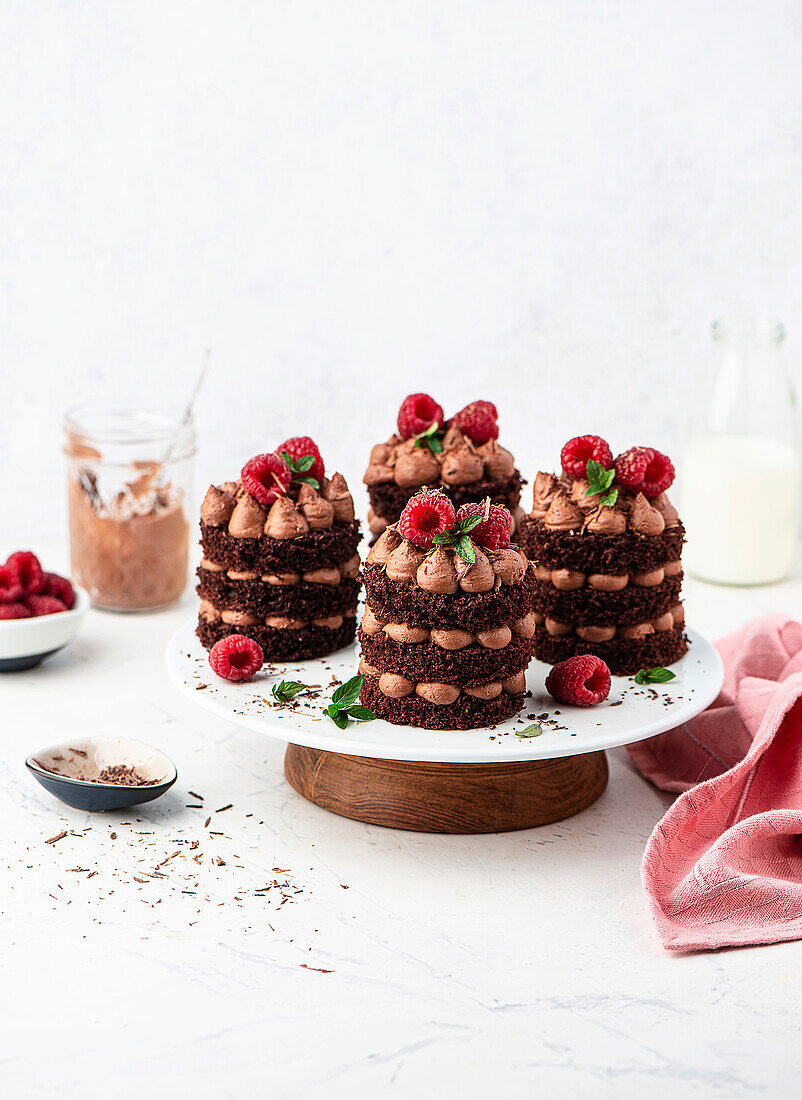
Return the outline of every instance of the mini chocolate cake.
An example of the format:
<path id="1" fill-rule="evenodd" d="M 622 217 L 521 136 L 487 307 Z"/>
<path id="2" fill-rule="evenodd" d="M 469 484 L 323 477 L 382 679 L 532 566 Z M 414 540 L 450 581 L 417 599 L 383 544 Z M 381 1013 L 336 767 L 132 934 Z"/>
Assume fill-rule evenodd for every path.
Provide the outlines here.
<path id="1" fill-rule="evenodd" d="M 673 468 L 665 457 L 648 448 L 634 448 L 613 463 L 611 453 L 603 465 L 592 460 L 590 484 L 584 466 L 578 470 L 565 455 L 576 439 L 564 447 L 564 469 L 560 478 L 540 471 L 535 480 L 533 510 L 520 527 L 520 544 L 534 565 L 535 579 L 534 606 L 536 622 L 535 657 L 552 665 L 579 654 L 590 653 L 604 660 L 613 674 L 629 675 L 643 668 L 671 665 L 687 651 L 684 629 L 684 609 L 681 601 L 683 525 L 662 489 L 673 481 Z M 650 478 L 630 473 L 626 460 L 636 451 L 658 456 L 650 467 L 644 458 L 638 467 L 648 471 Z"/>
<path id="2" fill-rule="evenodd" d="M 494 550 L 480 544 L 481 532 L 450 538 L 447 532 L 439 546 L 424 538 L 430 548 L 421 547 L 401 534 L 398 525 L 386 529 L 370 551 L 364 570 L 366 605 L 359 632 L 361 648 L 362 702 L 381 718 L 392 723 L 431 729 L 467 729 L 491 726 L 515 715 L 523 706 L 526 669 L 532 657 L 535 620 L 531 610 L 536 578 L 524 554 L 508 545 Z M 400 526 L 403 531 L 406 514 L 419 500 L 437 498 L 451 509 L 449 525 L 454 521 L 454 509 L 440 493 L 420 493 L 405 509 Z M 508 537 L 510 515 L 505 511 Z"/>
<path id="3" fill-rule="evenodd" d="M 291 661 L 324 655 L 351 644 L 355 635 L 357 602 L 360 589 L 359 529 L 350 492 L 342 475 L 336 472 L 330 480 L 324 476 L 322 460 L 314 478 L 292 470 L 278 472 L 278 481 L 270 481 L 270 474 L 246 473 L 253 460 L 243 469 L 243 480 L 209 487 L 201 508 L 201 542 L 204 557 L 198 570 L 198 593 L 201 599 L 197 635 L 208 650 L 221 638 L 236 632 L 256 640 L 263 649 L 265 662 Z M 261 475 L 269 486 L 259 488 Z M 276 455 L 257 457 L 273 461 Z"/>
<path id="4" fill-rule="evenodd" d="M 371 535 L 374 539 L 398 519 L 408 500 L 423 486 L 443 489 L 457 508 L 464 503 L 485 500 L 508 507 L 513 517 L 513 535 L 524 512 L 519 506 L 522 480 L 511 453 L 498 444 L 498 428 L 495 407 L 489 402 L 473 402 L 446 423 L 442 409 L 429 395 L 415 394 L 405 400 L 399 413 L 397 433 L 372 448 L 369 465 L 363 479 L 368 488 L 370 503 L 368 518 Z"/>

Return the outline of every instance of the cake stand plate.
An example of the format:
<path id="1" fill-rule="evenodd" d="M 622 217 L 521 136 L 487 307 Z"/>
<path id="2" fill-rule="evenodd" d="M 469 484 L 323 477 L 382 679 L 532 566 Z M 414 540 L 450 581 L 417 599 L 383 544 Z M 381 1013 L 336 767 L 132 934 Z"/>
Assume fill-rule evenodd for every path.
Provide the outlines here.
<path id="1" fill-rule="evenodd" d="M 578 813 L 598 798 L 607 784 L 606 749 L 636 742 L 677 726 L 699 713 L 717 697 L 723 681 L 723 667 L 716 649 L 696 631 L 688 630 L 690 645 L 687 655 L 671 667 L 677 678 L 666 684 L 638 686 L 632 678 L 613 677 L 609 699 L 595 708 L 580 708 L 554 703 L 543 687 L 549 666 L 533 661 L 526 676 L 529 695 L 520 716 L 490 728 L 468 731 L 433 731 L 395 725 L 379 720 L 351 724 L 341 732 L 322 711 L 336 686 L 356 674 L 359 659 L 356 645 L 321 659 L 269 667 L 248 684 L 231 684 L 213 674 L 192 620 L 180 628 L 166 646 L 167 669 L 177 688 L 199 705 L 223 719 L 287 743 L 284 774 L 301 795 L 330 811 L 366 822 L 420 831 L 456 833 L 505 831 L 549 823 Z M 287 705 L 277 704 L 269 689 L 283 679 L 303 682 L 310 689 Z M 543 731 L 536 736 L 518 736 L 535 722 Z"/>

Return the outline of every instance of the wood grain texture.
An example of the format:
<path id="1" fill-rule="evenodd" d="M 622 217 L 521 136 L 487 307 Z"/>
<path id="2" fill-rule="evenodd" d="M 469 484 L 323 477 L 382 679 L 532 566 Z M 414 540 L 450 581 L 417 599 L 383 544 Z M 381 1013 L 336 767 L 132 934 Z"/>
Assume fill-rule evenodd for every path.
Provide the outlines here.
<path id="1" fill-rule="evenodd" d="M 293 788 L 304 797 L 331 812 L 368 823 L 409 830 L 436 833 L 477 833 L 511 831 L 547 824 L 574 815 L 592 804 L 604 791 L 609 775 L 604 751 L 551 760 L 496 764 L 461 764 L 391 761 L 344 755 L 289 744 L 285 756 L 285 776 Z"/>

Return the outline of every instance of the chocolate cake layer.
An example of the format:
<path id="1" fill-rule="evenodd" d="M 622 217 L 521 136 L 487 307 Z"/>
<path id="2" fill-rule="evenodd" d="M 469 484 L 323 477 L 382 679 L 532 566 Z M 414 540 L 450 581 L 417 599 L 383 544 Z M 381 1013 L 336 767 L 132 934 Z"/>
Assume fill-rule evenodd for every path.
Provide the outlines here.
<path id="1" fill-rule="evenodd" d="M 304 583 L 272 585 L 259 580 L 232 580 L 224 573 L 198 568 L 199 583 L 196 590 L 199 596 L 221 610 L 234 610 L 248 612 L 256 616 L 281 615 L 291 618 L 314 619 L 353 611 L 356 606 L 361 585 L 357 579 L 345 578 L 335 585 Z"/>
<path id="2" fill-rule="evenodd" d="M 530 565 L 522 582 L 516 585 L 502 585 L 499 589 L 485 593 L 465 593 L 461 591 L 453 595 L 432 594 L 411 583 L 403 584 L 388 579 L 381 564 L 367 564 L 362 567 L 367 599 L 376 616 L 383 621 L 440 629 L 461 628 L 472 632 L 507 624 L 523 617 L 531 610 L 535 584 L 534 574 Z"/>
<path id="3" fill-rule="evenodd" d="M 457 509 L 465 502 L 482 502 L 487 496 L 494 503 L 506 506 L 511 512 L 519 504 L 522 484 L 525 484 L 517 470 L 511 477 L 498 479 L 486 479 L 462 486 L 452 486 L 439 483 L 431 488 L 441 487 Z M 396 522 L 407 502 L 421 490 L 420 486 L 407 489 L 400 487 L 393 481 L 373 483 L 368 489 L 371 506 L 375 514 L 390 523 Z"/>
<path id="4" fill-rule="evenodd" d="M 573 570 L 589 573 L 617 574 L 649 571 L 680 559 L 685 532 L 682 524 L 667 528 L 660 535 L 646 536 L 629 531 L 616 535 L 550 529 L 541 521 L 527 517 L 522 520 L 519 535 L 519 544 L 531 561 L 553 568 Z"/>
<path id="5" fill-rule="evenodd" d="M 612 675 L 632 675 L 642 668 L 668 666 L 683 656 L 687 649 L 687 641 L 682 624 L 672 630 L 650 634 L 640 639 L 617 637 L 607 641 L 595 643 L 581 638 L 575 634 L 551 636 L 541 624 L 535 632 L 535 656 L 538 660 L 553 665 L 580 654 L 593 654 L 602 659 L 608 666 Z"/>
<path id="6" fill-rule="evenodd" d="M 376 679 L 365 674 L 360 699 L 376 716 L 393 724 L 406 725 L 428 729 L 451 729 L 462 730 L 491 727 L 516 715 L 524 705 L 524 693 L 503 693 L 493 700 L 480 700 L 461 694 L 453 704 L 439 706 L 428 702 L 414 694 L 398 699 L 393 699 L 383 694 L 379 689 Z"/>
<path id="7" fill-rule="evenodd" d="M 379 671 L 397 673 L 415 682 L 431 681 L 469 686 L 473 686 L 497 680 L 503 680 L 527 667 L 534 653 L 534 639 L 513 638 L 509 644 L 500 650 L 492 650 L 473 645 L 457 651 L 446 650 L 432 642 L 412 644 L 396 642 L 382 633 L 370 636 L 360 630 L 358 635 L 364 660 Z"/>
<path id="8" fill-rule="evenodd" d="M 588 586 L 568 591 L 558 590 L 553 584 L 536 579 L 533 605 L 536 611 L 545 616 L 560 622 L 584 625 L 624 625 L 650 621 L 670 610 L 678 603 L 682 579 L 682 574 L 666 579 L 659 585 L 650 588 L 630 585 L 618 592 L 603 592 Z"/>
<path id="9" fill-rule="evenodd" d="M 201 522 L 201 543 L 205 557 L 234 571 L 268 573 L 302 573 L 326 567 L 338 567 L 356 554 L 360 538 L 359 521 L 346 524 L 336 524 L 328 530 L 313 530 L 296 538 L 280 539 L 263 536 L 257 539 L 232 537 L 225 526 L 214 527 Z"/>
<path id="10" fill-rule="evenodd" d="M 344 619 L 340 627 L 335 629 L 322 627 L 310 626 L 299 629 L 279 629 L 262 626 L 234 626 L 218 622 L 200 621 L 196 633 L 205 648 L 210 649 L 220 639 L 230 634 L 240 634 L 253 639 L 263 648 L 265 663 L 294 661 L 322 656 L 350 645 L 356 633 L 356 617 Z"/>

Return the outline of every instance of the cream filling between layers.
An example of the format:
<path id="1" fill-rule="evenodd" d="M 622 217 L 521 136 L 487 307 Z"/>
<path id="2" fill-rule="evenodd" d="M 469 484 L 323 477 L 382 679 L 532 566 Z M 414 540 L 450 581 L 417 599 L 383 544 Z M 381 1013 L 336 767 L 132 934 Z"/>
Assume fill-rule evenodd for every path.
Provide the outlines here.
<path id="1" fill-rule="evenodd" d="M 370 637 L 383 633 L 392 640 L 404 644 L 419 644 L 431 641 L 445 650 L 456 651 L 475 645 L 492 650 L 500 650 L 509 645 L 514 636 L 529 639 L 535 634 L 536 618 L 534 611 L 511 623 L 483 631 L 471 632 L 460 629 L 433 629 L 379 620 L 367 604 L 361 623 L 362 631 Z"/>
<path id="2" fill-rule="evenodd" d="M 637 624 L 603 626 L 599 625 L 581 625 L 560 622 L 534 611 L 534 618 L 537 625 L 544 624 L 549 636 L 560 637 L 574 633 L 585 641 L 597 643 L 611 640 L 617 636 L 633 640 L 642 638 L 654 633 L 668 632 L 685 621 L 684 606 L 680 603 L 673 608 L 655 619 Z"/>
<path id="3" fill-rule="evenodd" d="M 343 579 L 355 579 L 358 575 L 361 562 L 359 555 L 355 555 L 339 567 L 324 567 L 303 573 L 265 574 L 248 571 L 237 571 L 228 569 L 224 566 L 204 557 L 201 562 L 201 568 L 213 573 L 225 572 L 228 579 L 236 581 L 254 581 L 258 580 L 273 586 L 287 586 L 302 583 L 321 584 L 335 586 L 340 584 Z"/>
<path id="4" fill-rule="evenodd" d="M 358 671 L 364 676 L 377 680 L 378 689 L 389 698 L 398 699 L 414 694 L 435 705 L 449 705 L 455 702 L 461 694 L 487 701 L 496 698 L 504 692 L 510 694 L 520 693 L 526 691 L 526 681 L 525 672 L 520 672 L 502 680 L 492 681 L 472 687 L 462 687 L 458 685 L 433 682 L 414 682 L 398 674 L 392 673 L 382 673 L 361 658 Z"/>
<path id="5" fill-rule="evenodd" d="M 198 611 L 202 620 L 213 623 L 222 621 L 225 625 L 240 626 L 264 626 L 277 629 L 299 630 L 312 626 L 338 630 L 345 619 L 355 617 L 357 612 L 356 606 L 350 609 L 343 615 L 336 615 L 305 620 L 276 615 L 260 617 L 244 611 L 219 609 L 209 601 L 203 600 Z"/>
<path id="6" fill-rule="evenodd" d="M 544 565 L 533 566 L 536 577 L 543 582 L 552 584 L 556 589 L 563 591 L 572 591 L 587 586 L 603 592 L 621 591 L 629 585 L 640 587 L 655 587 L 663 583 L 666 578 L 677 576 L 682 570 L 681 560 L 676 560 L 654 570 L 632 573 L 613 574 L 595 573 L 587 574 L 583 572 L 564 569 L 553 569 Z"/>

